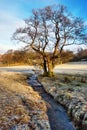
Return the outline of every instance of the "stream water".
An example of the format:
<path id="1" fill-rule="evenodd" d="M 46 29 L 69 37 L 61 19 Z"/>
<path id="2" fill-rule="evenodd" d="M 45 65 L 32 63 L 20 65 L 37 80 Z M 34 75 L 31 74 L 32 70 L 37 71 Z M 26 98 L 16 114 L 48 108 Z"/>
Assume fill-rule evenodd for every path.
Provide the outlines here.
<path id="1" fill-rule="evenodd" d="M 33 88 L 34 90 L 38 92 L 43 99 L 44 100 L 46 101 L 48 110 L 47 113 L 49 120 L 51 128 L 51 130 L 75 130 L 75 128 L 73 124 L 70 120 L 65 109 L 53 99 L 53 97 L 51 96 L 46 92 L 41 84 L 37 79 L 37 75 L 31 75 L 33 76 L 29 77 L 28 82 Z"/>

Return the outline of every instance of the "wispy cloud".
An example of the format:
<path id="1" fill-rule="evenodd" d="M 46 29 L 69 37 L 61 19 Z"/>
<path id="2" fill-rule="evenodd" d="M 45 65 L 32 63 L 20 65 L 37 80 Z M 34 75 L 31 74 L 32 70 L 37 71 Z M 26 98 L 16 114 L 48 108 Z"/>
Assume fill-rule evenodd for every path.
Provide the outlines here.
<path id="1" fill-rule="evenodd" d="M 51 4 L 56 0 L 42 0 L 42 3 L 41 0 L 34 0 L 36 1 L 28 0 L 17 0 L 13 1 L 9 0 L 10 1 L 6 0 L 2 0 L 4 1 L 0 1 L 0 50 L 7 50 L 13 48 L 13 49 L 15 48 L 19 46 L 16 45 L 16 47 L 15 46 L 13 43 L 13 41 L 11 41 L 12 34 L 14 33 L 16 29 L 23 25 L 24 25 L 24 21 L 22 19 L 27 17 L 32 9 L 33 8 L 33 4 L 34 2 L 34 7 L 37 7 L 35 8 L 39 7 L 38 3 L 41 3 L 42 6 L 46 6 L 45 5 L 50 3 Z"/>
<path id="2" fill-rule="evenodd" d="M 3 11 L 0 11 L 0 50 L 6 50 L 11 48 L 15 48 L 15 44 L 14 46 L 11 40 L 12 34 L 15 32 L 16 28 L 20 27 L 20 26 L 24 25 L 24 21 L 20 18 L 19 18 L 15 15 L 17 14 L 12 12 L 6 11 L 4 10 L 5 11 L 1 10 Z"/>
<path id="3" fill-rule="evenodd" d="M 85 26 L 87 26 L 87 21 L 85 21 Z"/>
<path id="4" fill-rule="evenodd" d="M 77 0 L 69 1 L 71 0 L 0 0 L 0 50 L 6 50 L 6 48 L 8 49 L 12 48 L 16 48 L 15 46 L 10 39 L 11 39 L 13 32 L 15 32 L 16 28 L 18 28 L 23 25 L 24 25 L 23 19 L 28 17 L 30 14 L 32 9 L 35 8 L 41 8 L 48 5 L 58 4 L 59 3 L 64 4 L 69 7 L 70 11 L 71 11 L 75 14 L 79 16 L 80 15 L 84 16 L 87 21 L 87 17 L 86 12 L 87 11 L 83 11 L 87 9 L 86 4 L 86 3 L 83 5 L 85 6 L 83 6 L 79 4 L 79 7 L 78 4 L 79 0 L 75 1 Z M 83 0 L 80 0 L 80 1 L 82 4 L 84 3 Z M 86 21 L 86 26 L 87 24 L 87 23 Z"/>

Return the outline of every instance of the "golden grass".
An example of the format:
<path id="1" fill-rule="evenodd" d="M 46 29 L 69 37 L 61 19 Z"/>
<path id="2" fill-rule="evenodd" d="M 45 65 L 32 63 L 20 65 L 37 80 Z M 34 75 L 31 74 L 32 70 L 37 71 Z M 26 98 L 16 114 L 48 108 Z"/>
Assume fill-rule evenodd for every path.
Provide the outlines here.
<path id="1" fill-rule="evenodd" d="M 31 118 L 30 115 L 31 110 L 38 110 L 38 109 L 43 111 L 46 112 L 46 106 L 44 102 L 38 94 L 37 92 L 33 91 L 33 89 L 29 86 L 27 85 L 26 80 L 26 76 L 19 74 L 21 73 L 7 72 L 1 72 L 0 75 L 0 116 L 0 128 L 8 130 L 10 127 L 16 124 L 24 124 L 29 122 Z M 44 116 L 43 117 L 44 119 Z"/>

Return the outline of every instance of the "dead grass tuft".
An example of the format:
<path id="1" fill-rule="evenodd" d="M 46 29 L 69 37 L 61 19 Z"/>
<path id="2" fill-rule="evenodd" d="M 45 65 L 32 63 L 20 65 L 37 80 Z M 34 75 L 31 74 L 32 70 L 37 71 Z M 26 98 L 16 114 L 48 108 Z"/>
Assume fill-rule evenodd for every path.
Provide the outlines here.
<path id="1" fill-rule="evenodd" d="M 1 72 L 0 75 L 0 116 L 0 127 L 1 129 L 5 129 L 7 130 L 12 126 L 16 124 L 24 124 L 29 122 L 31 118 L 31 110 L 38 110 L 38 109 L 44 112 L 45 114 L 46 110 L 46 106 L 44 102 L 38 94 L 37 92 L 33 91 L 33 90 L 30 86 L 29 87 L 25 81 L 26 80 L 26 76 L 19 74 L 21 73 L 7 72 Z"/>

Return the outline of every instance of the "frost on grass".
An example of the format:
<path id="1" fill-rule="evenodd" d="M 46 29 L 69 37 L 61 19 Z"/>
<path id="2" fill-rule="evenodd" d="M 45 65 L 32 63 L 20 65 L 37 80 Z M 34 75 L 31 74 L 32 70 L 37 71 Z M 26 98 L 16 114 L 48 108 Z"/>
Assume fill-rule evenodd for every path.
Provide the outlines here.
<path id="1" fill-rule="evenodd" d="M 56 75 L 56 76 L 52 78 L 46 77 L 39 77 L 39 80 L 43 85 L 46 91 L 52 95 L 55 99 L 55 100 L 63 105 L 67 108 L 69 114 L 72 118 L 75 124 L 77 129 L 81 129 L 86 130 L 87 126 L 87 76 L 85 75 L 86 76 L 76 75 L 68 75 L 64 74 L 66 75 L 59 74 L 61 75 Z"/>
<path id="2" fill-rule="evenodd" d="M 0 130 L 6 129 L 5 130 L 15 129 L 20 130 L 18 129 L 25 130 L 25 127 L 28 130 L 32 130 L 36 128 L 40 129 L 40 127 L 44 127 L 43 128 L 47 127 L 47 129 L 51 129 L 49 128 L 48 119 L 48 118 L 46 114 L 47 108 L 45 103 L 38 94 L 38 93 L 34 91 L 31 87 L 27 85 L 26 80 L 26 76 L 19 74 L 21 73 L 5 72 L 1 72 L 0 75 Z M 38 125 L 39 123 L 39 127 Z"/>

